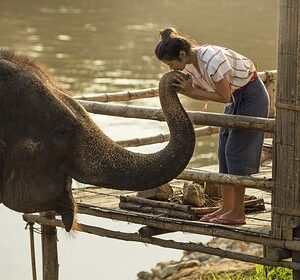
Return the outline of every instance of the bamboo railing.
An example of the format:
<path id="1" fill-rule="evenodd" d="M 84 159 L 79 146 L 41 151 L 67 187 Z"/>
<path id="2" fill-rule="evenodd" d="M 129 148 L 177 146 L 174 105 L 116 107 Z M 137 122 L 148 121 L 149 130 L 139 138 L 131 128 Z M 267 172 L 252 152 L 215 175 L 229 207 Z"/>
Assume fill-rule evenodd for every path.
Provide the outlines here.
<path id="1" fill-rule="evenodd" d="M 228 115 L 217 113 L 207 113 L 201 112 L 187 111 L 188 114 L 192 122 L 196 125 L 205 125 L 222 127 L 231 127 L 257 130 L 269 132 L 274 132 L 275 120 L 273 119 L 254 117 L 235 115 Z M 101 114 L 113 116 L 135 118 L 160 121 L 165 121 L 164 115 L 161 109 L 145 107 L 125 105 L 120 105 L 114 104 L 114 105 L 97 102 L 79 100 L 78 102 L 85 107 L 88 112 L 96 114 Z"/>
<path id="2" fill-rule="evenodd" d="M 74 96 L 74 99 L 81 100 L 91 101 L 102 102 L 123 101 L 127 101 L 144 98 L 148 98 L 158 96 L 158 88 L 151 88 L 147 89 L 130 91 L 127 91 L 111 93 L 89 94 L 80 96 Z"/>
<path id="3" fill-rule="evenodd" d="M 165 121 L 165 120 L 162 110 L 155 108 L 135 106 L 111 104 L 102 104 L 106 102 L 117 101 L 128 101 L 143 98 L 153 97 L 158 95 L 158 88 L 153 88 L 141 90 L 120 92 L 114 93 L 107 93 L 73 97 L 76 99 L 91 113 L 123 117 L 146 119 L 150 120 Z M 233 127 L 260 130 L 268 132 L 274 132 L 275 123 L 274 119 L 257 118 L 253 117 L 220 114 L 188 111 L 188 113 L 192 121 L 196 125 L 201 125 Z M 277 71 L 274 70 L 259 72 L 261 79 L 266 82 L 277 80 Z"/>
<path id="4" fill-rule="evenodd" d="M 158 88 L 148 88 L 150 89 L 136 90 L 111 93 L 89 94 L 79 96 L 75 96 L 73 97 L 77 100 L 94 101 L 101 102 L 124 101 L 127 101 L 144 98 L 148 98 L 158 96 Z M 273 80 L 277 80 L 277 71 L 275 70 L 268 70 L 260 72 L 258 74 L 262 80 L 262 81 L 266 82 L 270 80 L 275 81 Z"/>
<path id="5" fill-rule="evenodd" d="M 145 243 L 167 248 L 199 252 L 220 256 L 221 257 L 239 260 L 246 262 L 256 263 L 271 266 L 279 266 L 296 270 L 300 270 L 300 264 L 296 262 L 284 261 L 276 261 L 272 259 L 265 258 L 254 256 L 247 254 L 234 252 L 217 248 L 208 247 L 202 244 L 190 242 L 188 243 L 179 242 L 171 240 L 166 240 L 153 237 L 146 237 L 136 233 L 127 233 L 105 229 L 84 224 L 79 224 L 79 231 L 99 236 L 123 240 L 126 241 L 132 241 Z M 55 219 L 49 219 L 35 215 L 25 214 L 24 217 L 25 221 L 36 223 L 50 227 L 63 227 L 62 221 Z M 283 244 L 281 240 L 273 240 L 263 237 L 259 238 L 255 237 L 254 243 L 259 243 L 263 242 L 268 244 L 273 243 Z M 287 242 L 287 246 L 290 242 L 292 247 L 300 250 L 299 241 Z M 228 236 L 226 237 L 232 239 L 232 238 Z M 241 239 L 246 240 L 247 238 Z"/>
<path id="6" fill-rule="evenodd" d="M 170 135 L 171 134 L 168 133 L 164 134 L 160 134 L 148 137 L 140 138 L 135 138 L 117 141 L 115 142 L 124 147 L 135 147 L 140 146 L 153 144 L 166 142 L 170 140 Z M 214 134 L 218 133 L 219 129 L 217 127 L 205 126 L 206 127 L 195 128 L 195 135 L 196 137 L 213 135 Z"/>
<path id="7" fill-rule="evenodd" d="M 218 173 L 203 171 L 196 169 L 186 169 L 176 178 L 190 181 L 201 182 L 213 183 L 228 184 L 232 185 L 235 187 L 243 186 L 262 190 L 266 191 L 271 192 L 274 185 L 273 181 L 266 179 L 257 178 L 250 176 L 240 176 L 228 174 Z"/>

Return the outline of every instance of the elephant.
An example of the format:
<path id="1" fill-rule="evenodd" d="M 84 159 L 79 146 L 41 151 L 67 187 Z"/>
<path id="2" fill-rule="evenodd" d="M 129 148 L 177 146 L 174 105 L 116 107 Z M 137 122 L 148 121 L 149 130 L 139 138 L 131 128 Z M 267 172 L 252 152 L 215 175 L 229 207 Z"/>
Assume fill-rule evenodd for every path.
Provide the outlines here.
<path id="1" fill-rule="evenodd" d="M 49 211 L 54 211 L 61 216 L 66 231 L 70 231 L 75 223 L 76 205 L 72 193 L 71 185 L 72 179 L 82 183 L 113 189 L 138 191 L 157 187 L 168 182 L 180 174 L 185 168 L 193 154 L 195 143 L 195 136 L 193 126 L 178 97 L 176 89 L 172 84 L 174 77 L 177 73 L 173 71 L 165 73 L 159 83 L 159 96 L 162 108 L 171 134 L 169 143 L 161 150 L 155 153 L 147 154 L 132 152 L 120 146 L 103 133 L 100 128 L 96 125 L 82 105 L 63 90 L 54 79 L 46 67 L 27 56 L 17 54 L 13 51 L 1 49 L 0 54 L 0 185 L 0 203 L 17 212 L 30 213 Z"/>

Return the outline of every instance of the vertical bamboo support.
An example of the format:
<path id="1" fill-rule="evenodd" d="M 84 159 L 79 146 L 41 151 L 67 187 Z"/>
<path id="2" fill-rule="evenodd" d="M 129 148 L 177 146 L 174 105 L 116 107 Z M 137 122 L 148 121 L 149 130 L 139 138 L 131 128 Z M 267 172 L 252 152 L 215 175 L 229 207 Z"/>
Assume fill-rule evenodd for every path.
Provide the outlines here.
<path id="1" fill-rule="evenodd" d="M 275 118 L 275 102 L 276 98 L 275 83 L 274 79 L 273 79 L 271 74 L 268 74 L 267 70 L 266 72 L 266 80 L 264 83 L 268 93 L 270 101 L 269 108 L 269 118 Z M 275 135 L 273 133 L 267 132 L 265 134 L 265 138 L 271 138 Z"/>
<path id="2" fill-rule="evenodd" d="M 299 26 L 300 18 L 300 0 L 279 0 L 279 19 L 278 42 L 278 76 L 276 104 L 276 126 L 275 149 L 275 162 L 273 170 L 273 176 L 275 184 L 272 200 L 272 206 L 288 210 L 300 209 L 300 130 L 300 91 L 300 70 L 300 56 L 299 52 L 300 48 L 300 40 L 299 36 L 300 30 Z M 272 214 L 272 233 L 275 238 L 290 240 L 295 237 L 299 237 L 299 229 L 293 229 L 290 224 L 291 216 L 280 214 L 274 211 Z M 300 262 L 300 258 L 299 253 L 292 252 L 293 261 Z M 300 275 L 299 271 L 294 271 L 294 279 L 300 279 Z"/>
<path id="3" fill-rule="evenodd" d="M 58 264 L 57 241 L 57 232 L 56 227 L 42 225 L 42 235 L 41 237 L 42 243 L 43 275 L 43 280 L 58 280 L 58 274 L 59 269 Z M 51 213 L 47 212 L 43 216 L 48 218 L 52 218 L 55 216 Z"/>
<path id="4" fill-rule="evenodd" d="M 37 280 L 36 266 L 35 251 L 34 233 L 34 229 L 33 227 L 34 223 L 29 223 L 30 237 L 30 246 L 31 256 L 32 272 L 32 276 L 33 280 Z"/>
<path id="5" fill-rule="evenodd" d="M 271 74 L 268 74 L 267 70 L 266 73 L 266 80 L 264 83 L 266 88 L 269 95 L 270 100 L 269 111 L 269 116 L 270 118 L 274 118 L 275 116 L 275 102 L 276 98 L 275 83 L 274 79 L 273 79 Z"/>

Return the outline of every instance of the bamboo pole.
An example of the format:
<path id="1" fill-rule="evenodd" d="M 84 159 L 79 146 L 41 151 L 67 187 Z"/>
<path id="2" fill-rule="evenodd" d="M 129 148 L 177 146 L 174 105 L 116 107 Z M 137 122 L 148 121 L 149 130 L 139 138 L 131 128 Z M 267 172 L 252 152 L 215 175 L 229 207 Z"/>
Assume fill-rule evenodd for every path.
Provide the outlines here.
<path id="1" fill-rule="evenodd" d="M 148 89 L 136 90 L 111 93 L 110 93 L 88 94 L 79 96 L 74 96 L 75 99 L 80 100 L 93 101 L 102 102 L 123 101 L 128 101 L 136 99 L 146 98 L 158 96 L 158 88 L 150 88 Z M 277 79 L 277 71 L 275 70 L 267 70 L 257 73 L 264 82 L 269 81 L 273 81 Z"/>
<path id="2" fill-rule="evenodd" d="M 300 240 L 284 240 L 273 238 L 271 236 L 261 233 L 256 233 L 243 230 L 240 228 L 235 228 L 227 227 L 223 225 L 219 225 L 193 221 L 186 221 L 158 216 L 149 215 L 142 213 L 133 213 L 128 211 L 122 210 L 108 209 L 96 207 L 88 207 L 78 204 L 78 213 L 88 215 L 116 220 L 148 226 L 170 231 L 178 231 L 206 235 L 214 237 L 219 237 L 236 240 L 260 244 L 272 247 L 276 247 L 291 250 L 300 251 Z M 25 220 L 35 222 L 36 218 L 27 214 L 23 216 Z"/>
<path id="3" fill-rule="evenodd" d="M 189 205 L 184 205 L 168 202 L 154 200 L 137 197 L 133 196 L 125 195 L 121 195 L 120 197 L 120 201 L 123 202 L 129 202 L 142 205 L 146 205 L 148 206 L 162 208 L 180 211 L 188 213 L 199 214 L 201 215 L 212 212 L 220 208 L 221 207 L 193 207 Z M 245 207 L 255 206 L 256 205 L 265 203 L 263 199 L 251 199 L 253 200 L 249 200 L 245 201 Z"/>
<path id="4" fill-rule="evenodd" d="M 266 76 L 264 84 L 267 90 L 269 97 L 269 113 L 268 118 L 275 118 L 276 116 L 276 106 L 275 108 L 276 98 L 275 81 L 273 78 L 271 73 L 266 73 Z M 273 133 L 265 133 L 265 138 L 273 138 Z M 263 152 L 264 154 L 264 151 Z"/>
<path id="5" fill-rule="evenodd" d="M 249 176 L 240 176 L 220 173 L 216 173 L 204 171 L 193 169 L 186 169 L 176 178 L 180 179 L 199 182 L 217 183 L 226 184 L 230 184 L 236 187 L 241 186 L 245 186 L 270 192 L 272 190 L 274 183 L 269 179 L 265 179 L 257 178 Z"/>
<path id="6" fill-rule="evenodd" d="M 29 224 L 30 238 L 30 246 L 31 256 L 32 274 L 32 278 L 33 280 L 37 280 L 36 266 L 35 251 L 34 233 L 34 231 L 33 227 L 34 223 L 31 222 L 27 224 Z"/>
<path id="7" fill-rule="evenodd" d="M 270 101 L 269 108 L 269 118 L 275 118 L 276 106 L 275 108 L 276 98 L 276 93 L 274 81 L 274 80 L 269 79 L 266 83 L 265 81 L 265 86 L 267 90 L 269 97 Z"/>
<path id="8" fill-rule="evenodd" d="M 197 216 L 196 215 L 191 213 L 175 210 L 168 208 L 159 207 L 155 206 L 155 207 L 147 205 L 145 205 L 129 202 L 120 202 L 118 206 L 122 209 L 126 209 L 135 211 L 139 212 L 150 213 L 156 215 L 161 215 L 187 220 L 185 219 L 192 220 L 197 218 Z"/>
<path id="9" fill-rule="evenodd" d="M 290 250 L 286 250 L 279 248 L 266 248 L 266 254 L 270 260 L 271 259 L 277 261 L 279 261 L 283 259 L 287 259 L 291 257 L 291 252 Z"/>
<path id="10" fill-rule="evenodd" d="M 182 205 L 169 202 L 159 201 L 148 199 L 137 197 L 122 195 L 120 197 L 120 201 L 123 202 L 130 202 L 138 204 L 150 206 L 154 207 L 158 207 L 168 209 L 181 211 L 185 212 L 189 212 L 191 208 L 191 206 L 187 205 Z"/>
<path id="11" fill-rule="evenodd" d="M 277 72 L 279 71 L 275 70 L 263 70 L 265 71 L 258 72 L 259 77 L 261 78 L 263 82 L 272 81 L 277 80 Z"/>
<path id="12" fill-rule="evenodd" d="M 277 213 L 277 214 L 289 216 L 294 217 L 300 217 L 300 210 L 298 209 L 292 209 L 277 207 L 276 206 L 272 207 L 272 209 L 273 213 Z"/>
<path id="13" fill-rule="evenodd" d="M 115 142 L 124 147 L 134 147 L 153 144 L 166 142 L 170 140 L 170 135 L 169 133 L 167 134 L 159 134 L 154 136 L 141 138 L 135 138 L 117 141 Z M 206 127 L 195 128 L 195 135 L 196 137 L 213 135 L 214 134 L 218 133 L 219 129 L 217 127 L 205 126 Z"/>
<path id="14" fill-rule="evenodd" d="M 58 258 L 57 247 L 57 234 L 56 227 L 50 225 L 42 224 L 42 231 L 41 235 L 42 245 L 43 272 L 43 280 L 58 280 L 59 272 Z M 42 215 L 41 219 L 52 219 L 55 217 L 52 213 L 48 212 L 47 212 Z"/>
<path id="15" fill-rule="evenodd" d="M 171 233 L 171 232 L 166 230 L 162 230 L 157 228 L 146 226 L 142 227 L 138 230 L 139 235 L 143 236 L 144 237 L 151 237 L 164 234 Z"/>
<path id="16" fill-rule="evenodd" d="M 181 205 L 173 203 L 166 202 L 140 198 L 129 196 L 120 196 L 120 200 L 119 207 L 122 209 L 126 209 L 141 212 L 148 213 L 165 215 L 171 217 L 182 219 L 186 219 L 195 220 L 199 219 L 201 216 L 206 214 L 211 213 L 219 209 L 221 207 L 193 207 L 189 205 Z M 245 201 L 245 207 L 255 206 L 259 205 L 263 205 L 264 202 L 263 199 L 252 199 L 254 200 Z"/>
<path id="17" fill-rule="evenodd" d="M 275 161 L 273 167 L 274 189 L 275 191 L 272 197 L 272 208 L 277 209 L 286 209 L 287 215 L 274 211 L 272 217 L 272 233 L 274 238 L 291 239 L 300 238 L 300 227 L 296 228 L 292 228 L 289 222 L 291 218 L 291 213 L 300 208 L 300 108 L 300 85 L 299 81 L 300 65 L 300 53 L 299 51 L 300 39 L 299 35 L 300 31 L 299 21 L 300 15 L 300 0 L 279 0 L 279 19 L 278 42 L 278 77 L 276 103 L 276 124 L 275 147 Z M 292 249 L 292 260 L 300 263 L 300 253 Z M 294 271 L 293 279 L 300 279 L 300 271 Z"/>
<path id="18" fill-rule="evenodd" d="M 85 232 L 91 234 L 99 236 L 117 239 L 127 241 L 132 241 L 146 243 L 166 248 L 170 248 L 189 251 L 193 251 L 200 252 L 212 255 L 216 255 L 221 257 L 239 260 L 247 262 L 256 263 L 271 266 L 278 266 L 300 270 L 300 264 L 292 262 L 286 261 L 275 261 L 271 259 L 263 258 L 241 253 L 234 252 L 217 248 L 208 247 L 200 243 L 194 243 L 190 242 L 188 243 L 178 242 L 171 240 L 165 240 L 153 237 L 144 237 L 136 233 L 126 233 L 117 231 L 113 231 L 101 228 L 83 224 L 79 224 L 79 231 Z M 26 215 L 27 219 L 29 219 L 37 223 L 54 227 L 64 227 L 60 220 L 44 218 L 33 215 Z"/>
<path id="19" fill-rule="evenodd" d="M 215 211 L 219 209 L 221 207 L 200 207 L 202 208 L 195 207 L 191 207 L 189 211 L 196 214 L 203 215 L 214 212 Z M 254 200 L 249 200 L 244 202 L 245 207 L 247 207 L 259 205 L 263 205 L 264 201 L 263 199 L 252 199 Z"/>
<path id="20" fill-rule="evenodd" d="M 205 125 L 214 126 L 231 127 L 249 129 L 264 131 L 269 132 L 274 132 L 275 123 L 274 119 L 262 118 L 237 115 L 230 115 L 218 113 L 199 112 L 191 111 L 187 111 L 188 114 L 192 122 L 196 125 Z M 85 107 L 86 110 L 91 113 L 100 114 L 123 117 L 137 118 L 144 119 L 161 121 L 165 121 L 164 115 L 161 109 L 145 107 L 113 104 L 105 104 L 98 102 L 87 101 L 79 100 L 78 102 Z"/>
<path id="21" fill-rule="evenodd" d="M 120 92 L 110 93 L 90 94 L 78 96 L 74 96 L 74 99 L 83 100 L 93 101 L 102 102 L 123 101 L 128 101 L 136 99 L 147 98 L 158 96 L 158 88 L 149 88 L 147 89 L 137 90 Z"/>

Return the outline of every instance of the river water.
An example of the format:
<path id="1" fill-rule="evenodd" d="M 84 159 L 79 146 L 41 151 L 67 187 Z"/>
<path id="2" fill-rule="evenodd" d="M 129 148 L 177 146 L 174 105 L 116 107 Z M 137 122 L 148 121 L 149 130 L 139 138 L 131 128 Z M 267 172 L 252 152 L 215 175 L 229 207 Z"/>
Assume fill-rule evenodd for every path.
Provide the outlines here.
<path id="1" fill-rule="evenodd" d="M 260 70 L 276 69 L 277 0 L 229 0 L 225 1 L 195 0 L 125 0 L 119 1 L 97 0 L 40 1 L 28 0 L 23 1 L 13 0 L 7 1 L 1 0 L 0 5 L 0 47 L 14 49 L 17 53 L 29 55 L 46 65 L 63 87 L 71 94 L 110 92 L 151 87 L 157 87 L 159 79 L 168 69 L 154 58 L 153 51 L 158 41 L 157 31 L 167 26 L 172 26 L 193 37 L 200 43 L 209 43 L 226 46 L 242 53 L 257 63 Z M 79 279 L 83 278 L 112 280 L 136 279 L 136 273 L 142 270 L 149 270 L 159 261 L 166 261 L 172 259 L 180 259 L 182 251 L 167 249 L 140 244 L 96 237 L 84 234 L 76 234 L 74 238 L 59 229 L 59 258 L 61 279 Z M 0 205 L 0 263 L 1 279 L 31 279 L 28 232 L 24 230 L 25 225 L 20 215 Z M 104 132 L 115 140 L 155 134 L 168 129 L 165 124 L 152 121 L 140 121 L 103 116 L 92 116 Z M 196 150 L 189 166 L 202 166 L 216 163 L 217 136 L 198 138 Z M 79 217 L 81 222 L 88 222 L 112 229 L 136 231 L 137 226 L 99 219 L 93 220 Z M 181 97 L 182 102 L 188 110 L 198 110 L 202 108 L 202 103 Z M 175 234 L 165 238 L 205 241 L 207 237 Z M 128 103 L 146 106 L 159 106 L 159 101 L 155 98 Z M 164 144 L 132 149 L 147 153 L 156 151 L 164 146 Z M 41 279 L 40 239 L 37 234 L 38 277 Z M 221 112 L 223 107 L 219 104 L 209 103 L 209 111 Z"/>

